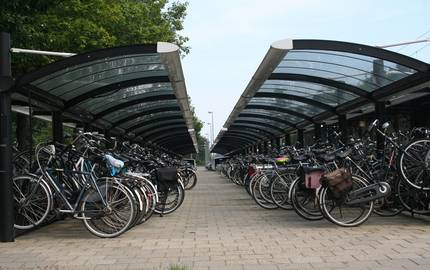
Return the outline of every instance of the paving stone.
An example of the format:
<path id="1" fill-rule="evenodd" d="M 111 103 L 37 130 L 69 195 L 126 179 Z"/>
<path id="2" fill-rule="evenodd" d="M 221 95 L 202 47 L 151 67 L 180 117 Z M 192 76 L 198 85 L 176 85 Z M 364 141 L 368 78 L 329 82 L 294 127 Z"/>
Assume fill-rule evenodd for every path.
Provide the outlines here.
<path id="1" fill-rule="evenodd" d="M 0 269 L 138 269 L 165 270 L 174 265 L 186 266 L 190 270 L 244 270 L 323 269 L 430 269 L 430 227 L 427 221 L 401 216 L 390 218 L 372 216 L 364 225 L 353 228 L 341 228 L 324 220 L 312 222 L 304 220 L 291 211 L 277 210 L 269 211 L 258 207 L 242 187 L 233 184 L 213 172 L 208 172 L 203 168 L 199 168 L 197 185 L 193 190 L 187 191 L 184 203 L 176 212 L 163 217 L 155 216 L 145 223 L 130 230 L 120 237 L 113 239 L 101 239 L 94 236 L 85 229 L 80 221 L 69 219 L 52 224 L 17 238 L 16 243 L 0 243 Z"/>

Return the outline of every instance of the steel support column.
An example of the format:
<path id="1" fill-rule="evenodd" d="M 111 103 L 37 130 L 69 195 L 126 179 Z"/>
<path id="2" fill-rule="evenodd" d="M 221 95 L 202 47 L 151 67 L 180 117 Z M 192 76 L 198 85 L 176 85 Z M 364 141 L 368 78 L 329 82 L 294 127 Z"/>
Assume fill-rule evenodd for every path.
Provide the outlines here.
<path id="1" fill-rule="evenodd" d="M 60 143 L 64 143 L 63 123 L 63 121 L 62 112 L 58 111 L 56 111 L 52 113 L 52 133 L 53 141 L 56 142 Z"/>
<path id="2" fill-rule="evenodd" d="M 321 130 L 322 132 L 321 125 L 320 123 L 315 123 L 314 126 L 314 131 L 315 141 L 320 140 L 322 137 Z"/>
<path id="3" fill-rule="evenodd" d="M 281 137 L 277 137 L 275 141 L 276 141 L 276 148 L 279 152 L 282 146 L 281 145 Z"/>
<path id="4" fill-rule="evenodd" d="M 11 123 L 11 95 L 10 91 L 13 86 L 13 82 L 11 70 L 10 39 L 10 34 L 2 32 L 0 34 L 0 216 L 0 242 L 14 242 L 14 213 L 12 189 L 12 151 L 11 146 L 12 142 Z"/>
<path id="5" fill-rule="evenodd" d="M 379 123 L 382 125 L 386 120 L 387 122 L 386 110 L 385 103 L 383 102 L 376 102 L 375 105 L 375 118 L 379 120 Z M 384 146 L 384 138 L 381 134 L 377 133 L 377 149 L 381 151 L 383 150 Z"/>
<path id="6" fill-rule="evenodd" d="M 290 146 L 291 144 L 291 137 L 289 133 L 288 133 L 286 134 L 285 135 L 285 146 Z"/>
<path id="7" fill-rule="evenodd" d="M 302 129 L 298 129 L 297 141 L 300 145 L 301 146 L 303 147 L 304 145 L 304 130 Z"/>
<path id="8" fill-rule="evenodd" d="M 343 143 L 347 143 L 348 135 L 348 131 L 346 115 L 339 115 L 338 119 L 339 123 L 339 126 L 341 134 L 341 140 Z"/>

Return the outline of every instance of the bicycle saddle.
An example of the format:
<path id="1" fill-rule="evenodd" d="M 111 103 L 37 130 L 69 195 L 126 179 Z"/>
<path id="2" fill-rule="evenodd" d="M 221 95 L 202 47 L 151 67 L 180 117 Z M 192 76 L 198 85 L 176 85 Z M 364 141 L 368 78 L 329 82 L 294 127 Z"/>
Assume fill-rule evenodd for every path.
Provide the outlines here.
<path id="1" fill-rule="evenodd" d="M 304 155 L 300 155 L 296 156 L 293 156 L 293 160 L 298 161 L 303 161 L 307 159 L 308 158 Z"/>
<path id="2" fill-rule="evenodd" d="M 331 162 L 331 161 L 335 160 L 336 156 L 332 154 L 322 154 L 324 155 L 319 155 L 317 158 L 325 162 Z"/>
<path id="3" fill-rule="evenodd" d="M 348 150 L 336 153 L 336 157 L 343 159 L 350 155 L 352 152 L 351 148 L 350 150 L 349 148 Z"/>

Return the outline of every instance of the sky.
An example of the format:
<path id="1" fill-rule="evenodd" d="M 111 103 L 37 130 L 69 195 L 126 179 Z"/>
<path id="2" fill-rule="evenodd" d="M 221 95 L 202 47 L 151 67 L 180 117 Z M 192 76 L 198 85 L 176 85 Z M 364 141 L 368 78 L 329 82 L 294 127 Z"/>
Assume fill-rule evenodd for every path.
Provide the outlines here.
<path id="1" fill-rule="evenodd" d="M 344 41 L 379 46 L 430 37 L 430 1 L 426 0 L 288 0 L 220 0 L 216 1 L 200 0 L 188 0 L 189 4 L 182 34 L 190 38 L 187 44 L 192 50 L 183 60 L 183 67 L 188 93 L 199 119 L 206 123 L 211 123 L 211 116 L 207 111 L 213 111 L 215 136 L 216 137 L 263 58 L 272 43 L 284 39 L 324 39 Z M 430 42 L 393 48 L 391 50 L 414 57 L 426 62 L 430 62 Z M 205 124 L 201 134 L 210 137 L 210 125 Z"/>

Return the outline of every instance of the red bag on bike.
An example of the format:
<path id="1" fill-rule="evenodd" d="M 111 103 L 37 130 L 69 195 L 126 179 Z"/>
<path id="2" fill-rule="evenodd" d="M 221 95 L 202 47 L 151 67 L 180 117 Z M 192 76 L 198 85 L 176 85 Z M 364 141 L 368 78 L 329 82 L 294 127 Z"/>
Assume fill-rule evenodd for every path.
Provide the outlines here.
<path id="1" fill-rule="evenodd" d="M 343 168 L 339 168 L 332 172 L 325 174 L 321 177 L 321 185 L 324 187 L 328 187 L 332 192 L 334 196 L 338 198 L 342 196 L 344 194 L 352 189 L 353 182 L 352 181 L 352 175 L 349 169 Z"/>

